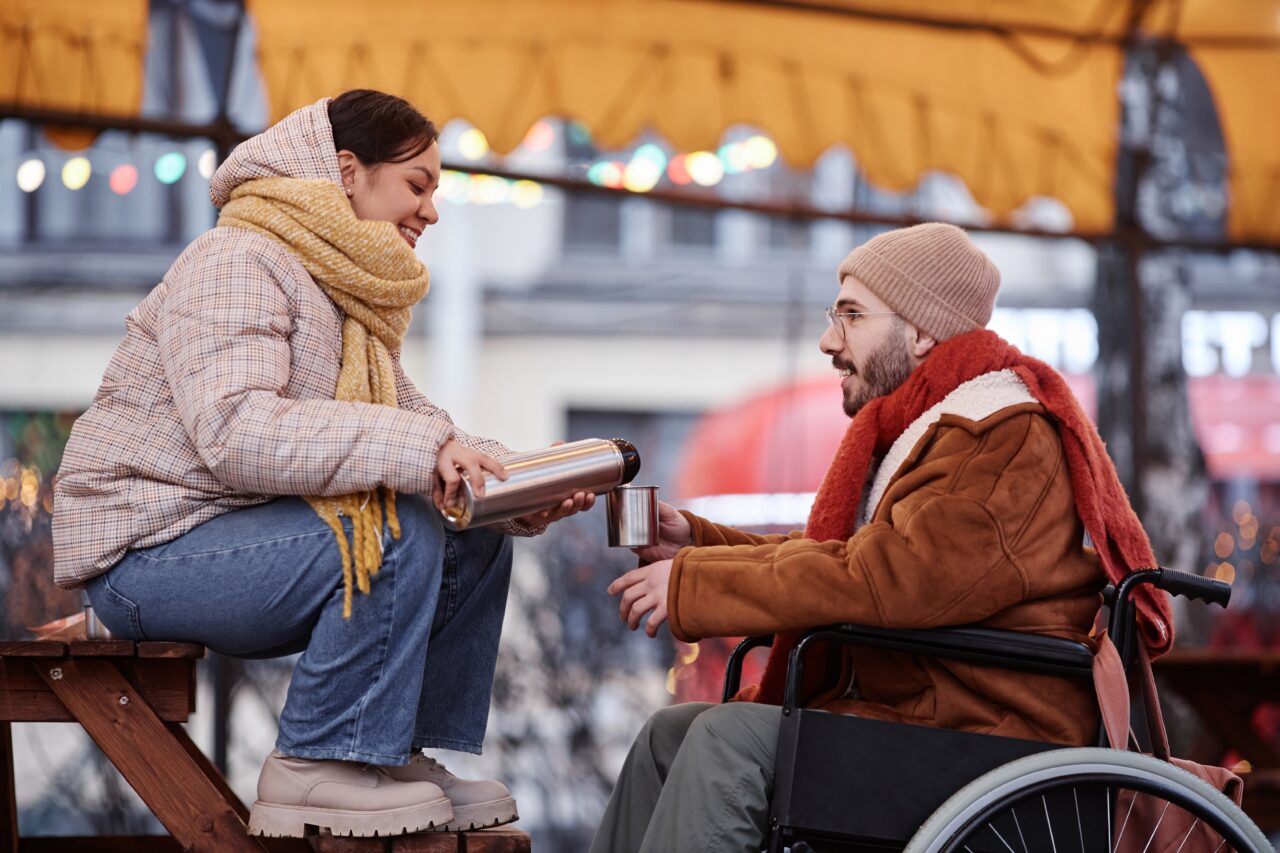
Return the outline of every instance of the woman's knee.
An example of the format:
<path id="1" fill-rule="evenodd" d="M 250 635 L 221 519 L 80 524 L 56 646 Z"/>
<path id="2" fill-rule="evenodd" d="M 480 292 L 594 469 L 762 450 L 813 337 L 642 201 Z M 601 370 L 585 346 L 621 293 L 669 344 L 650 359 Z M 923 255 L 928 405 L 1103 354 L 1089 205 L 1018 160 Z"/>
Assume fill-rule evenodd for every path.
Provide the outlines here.
<path id="1" fill-rule="evenodd" d="M 387 531 L 385 540 L 391 549 L 397 549 L 408 552 L 419 558 L 434 555 L 439 561 L 445 536 L 442 517 L 429 500 L 419 495 L 396 495 L 395 507 L 400 533 L 398 540 Z"/>

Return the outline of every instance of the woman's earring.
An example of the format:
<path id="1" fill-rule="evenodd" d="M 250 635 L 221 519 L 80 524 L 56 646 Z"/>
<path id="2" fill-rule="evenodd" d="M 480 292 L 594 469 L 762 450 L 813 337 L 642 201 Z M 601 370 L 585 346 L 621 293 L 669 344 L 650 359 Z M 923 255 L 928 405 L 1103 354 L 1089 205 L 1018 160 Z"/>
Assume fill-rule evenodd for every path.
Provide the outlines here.
<path id="1" fill-rule="evenodd" d="M 353 197 L 353 188 L 349 186 L 345 186 L 345 193 L 348 198 Z"/>

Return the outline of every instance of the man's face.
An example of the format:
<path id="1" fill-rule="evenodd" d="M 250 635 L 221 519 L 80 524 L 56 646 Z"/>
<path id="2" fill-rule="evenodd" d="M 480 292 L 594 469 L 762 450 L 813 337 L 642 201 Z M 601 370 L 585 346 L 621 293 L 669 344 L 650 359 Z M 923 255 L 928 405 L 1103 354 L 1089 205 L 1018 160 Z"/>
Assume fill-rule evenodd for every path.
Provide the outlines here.
<path id="1" fill-rule="evenodd" d="M 909 337 L 914 330 L 854 276 L 845 275 L 833 309 L 837 315 L 835 325 L 829 325 L 819 341 L 821 351 L 832 358 L 833 366 L 842 374 L 843 409 L 852 418 L 871 400 L 890 393 L 907 380 L 917 363 L 911 352 Z"/>

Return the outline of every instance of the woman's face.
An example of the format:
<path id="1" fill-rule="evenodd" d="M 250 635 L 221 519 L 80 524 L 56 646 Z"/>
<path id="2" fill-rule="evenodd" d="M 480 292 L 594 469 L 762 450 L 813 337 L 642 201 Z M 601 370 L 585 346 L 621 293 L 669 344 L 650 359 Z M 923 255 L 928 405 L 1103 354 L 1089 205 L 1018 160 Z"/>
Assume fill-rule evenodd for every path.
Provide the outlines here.
<path id="1" fill-rule="evenodd" d="M 415 246 L 425 227 L 438 221 L 439 215 L 433 201 L 433 195 L 438 185 L 441 171 L 441 157 L 438 145 L 434 143 L 425 150 L 407 161 L 365 165 L 349 150 L 339 150 L 338 155 L 343 185 L 356 216 L 361 219 L 389 222 L 397 226 L 401 235 L 411 248 Z"/>

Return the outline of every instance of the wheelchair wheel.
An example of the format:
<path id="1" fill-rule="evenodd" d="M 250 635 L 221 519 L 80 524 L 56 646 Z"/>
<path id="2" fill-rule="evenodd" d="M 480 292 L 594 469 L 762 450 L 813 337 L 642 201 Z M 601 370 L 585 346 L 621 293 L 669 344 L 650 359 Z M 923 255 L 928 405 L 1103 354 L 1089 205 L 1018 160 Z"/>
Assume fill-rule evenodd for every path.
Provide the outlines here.
<path id="1" fill-rule="evenodd" d="M 1076 748 L 1047 751 L 1008 763 L 982 776 L 953 795 L 921 826 L 904 853 L 1003 853 L 1147 851 L 1151 853 L 1210 853 L 1232 850 L 1244 853 L 1274 853 L 1271 844 L 1247 815 L 1219 791 L 1189 773 L 1150 756 L 1110 749 Z M 1128 819 L 1136 797 L 1156 798 L 1155 827 L 1139 827 Z M 1187 826 L 1187 837 L 1178 832 L 1170 847 L 1167 837 L 1172 826 Z M 1209 828 L 1214 839 L 1205 849 L 1200 833 Z"/>

